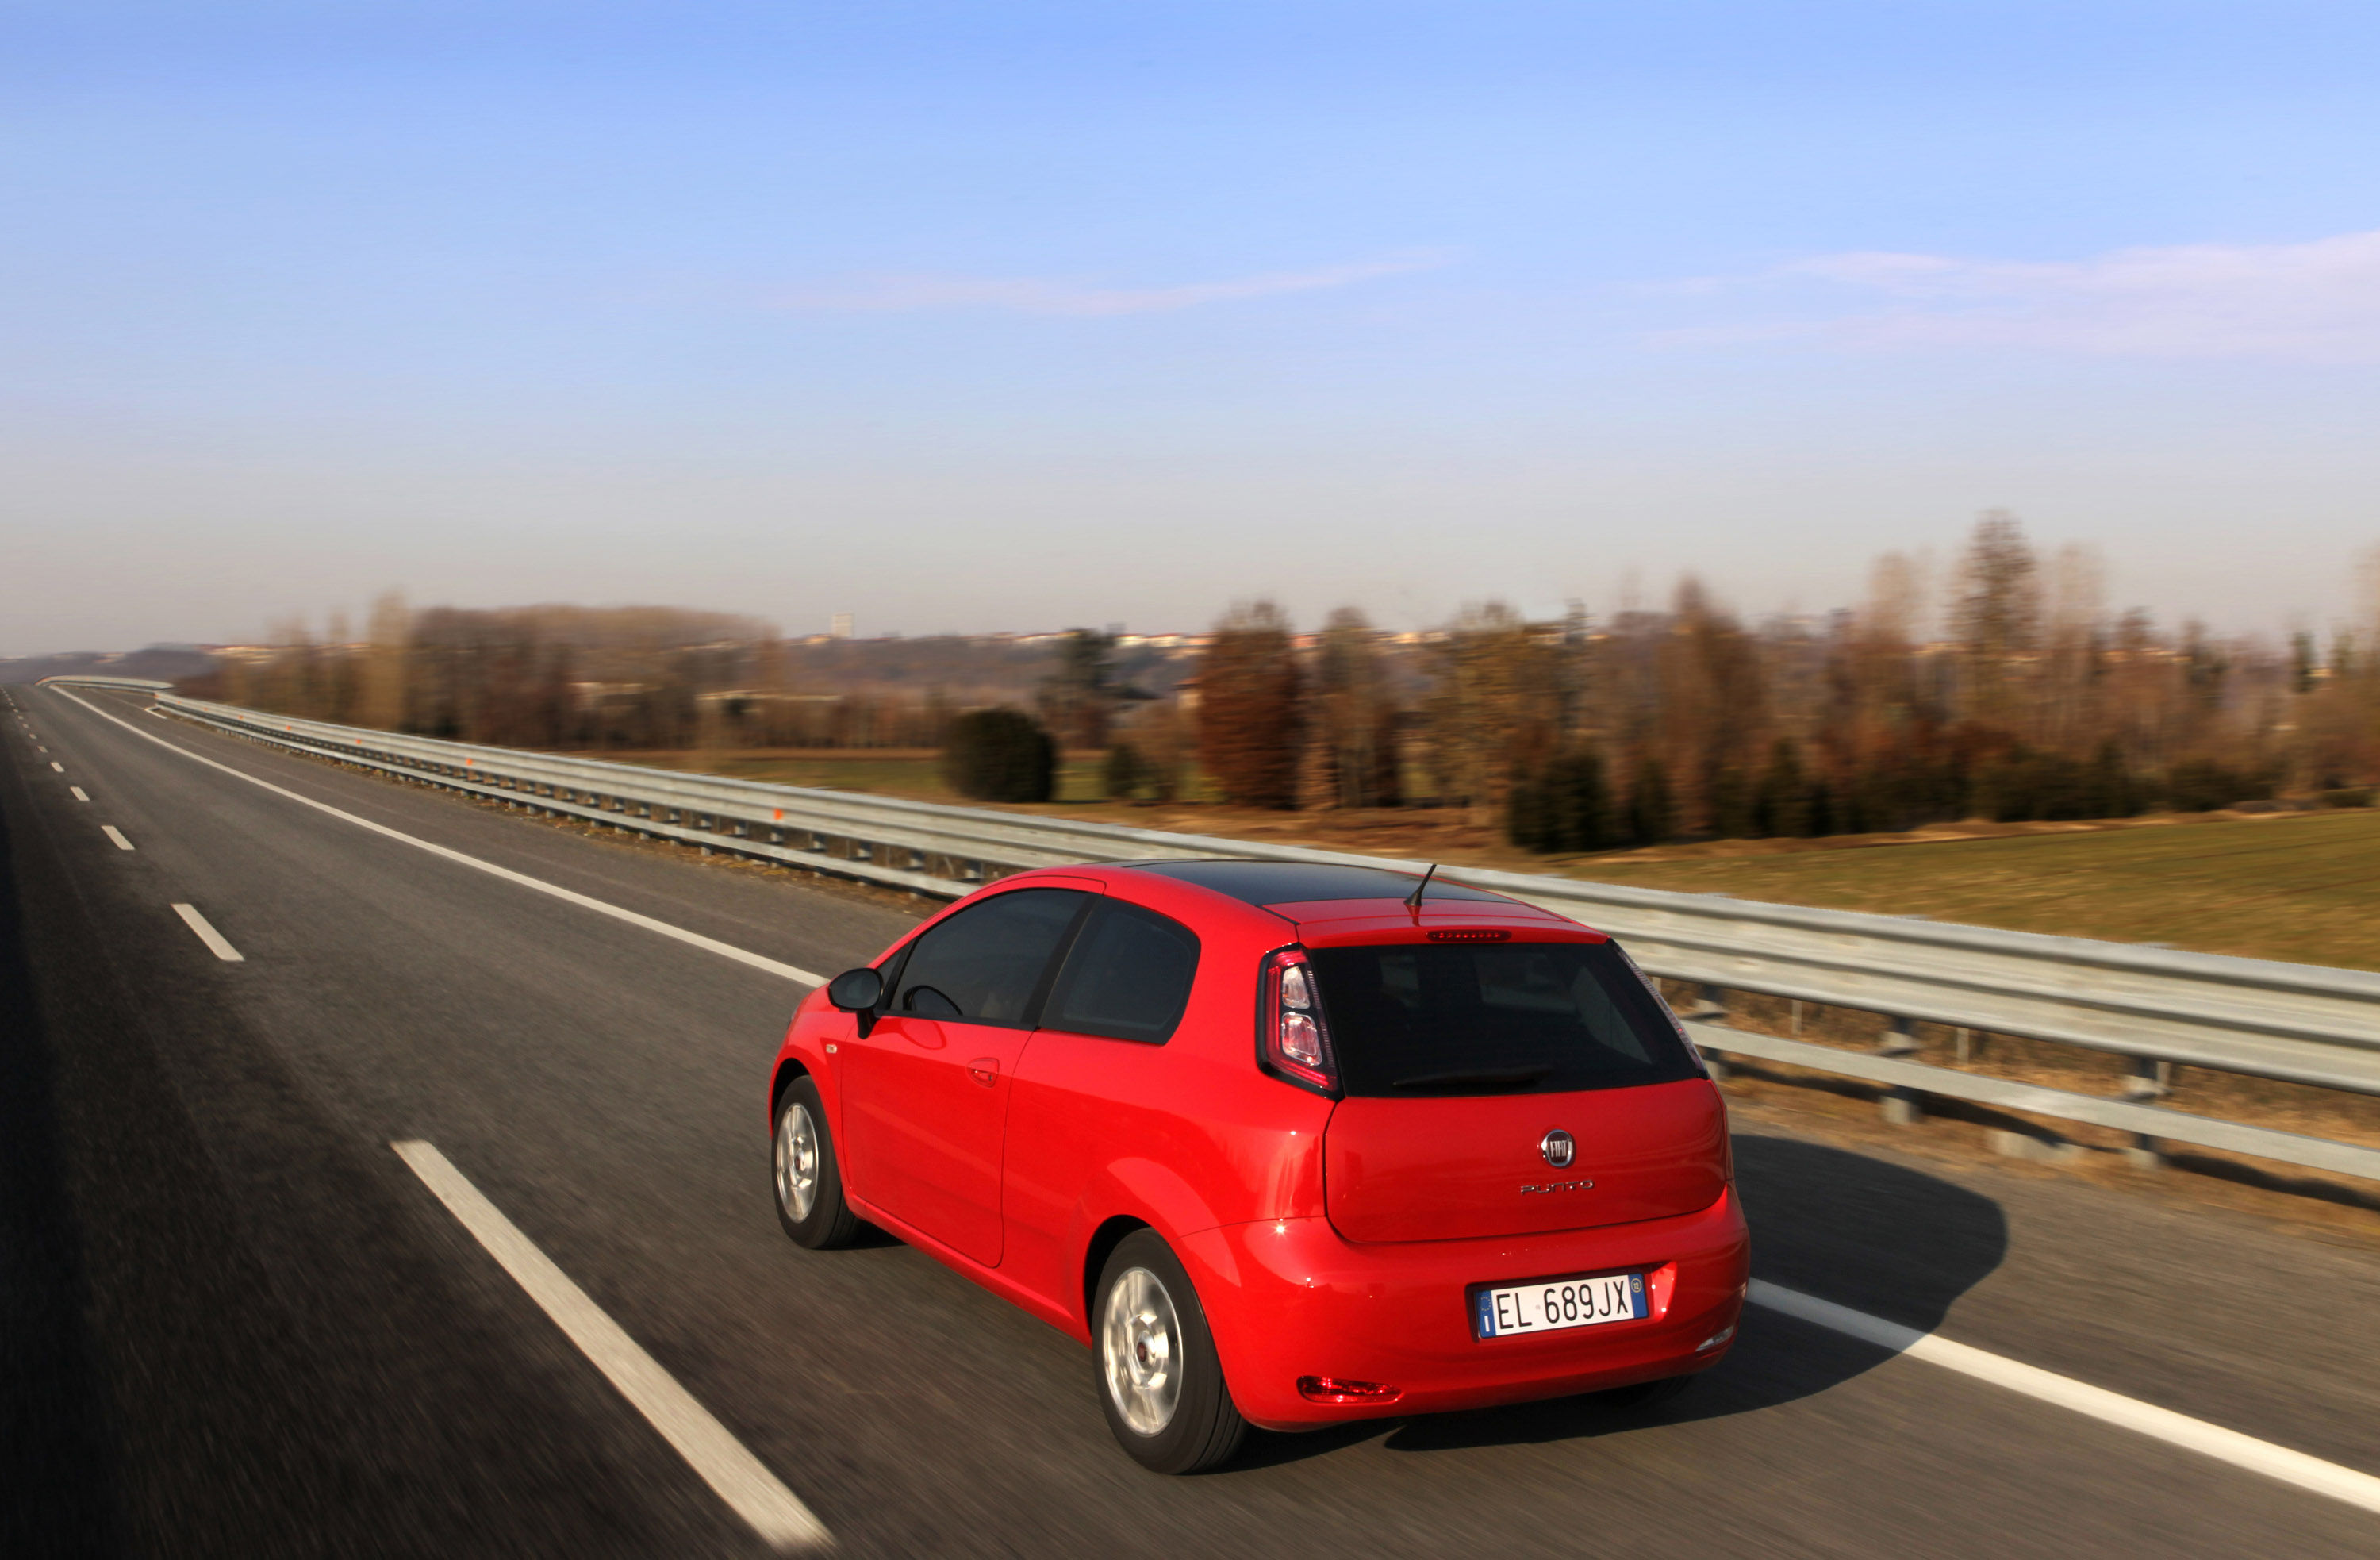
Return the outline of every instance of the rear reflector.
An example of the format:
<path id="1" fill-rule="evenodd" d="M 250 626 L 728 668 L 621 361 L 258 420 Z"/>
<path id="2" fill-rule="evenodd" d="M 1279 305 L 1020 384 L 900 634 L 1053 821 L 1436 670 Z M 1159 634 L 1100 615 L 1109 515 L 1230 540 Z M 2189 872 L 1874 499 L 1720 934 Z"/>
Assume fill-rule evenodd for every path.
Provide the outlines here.
<path id="1" fill-rule="evenodd" d="M 1337 1405 L 1391 1402 L 1402 1395 L 1401 1390 L 1385 1384 L 1345 1379 L 1317 1376 L 1301 1376 L 1296 1385 L 1302 1396 L 1318 1403 Z"/>
<path id="2" fill-rule="evenodd" d="M 1428 941 L 1439 943 L 1499 943 L 1508 941 L 1512 933 L 1507 929 L 1431 929 L 1427 934 Z"/>

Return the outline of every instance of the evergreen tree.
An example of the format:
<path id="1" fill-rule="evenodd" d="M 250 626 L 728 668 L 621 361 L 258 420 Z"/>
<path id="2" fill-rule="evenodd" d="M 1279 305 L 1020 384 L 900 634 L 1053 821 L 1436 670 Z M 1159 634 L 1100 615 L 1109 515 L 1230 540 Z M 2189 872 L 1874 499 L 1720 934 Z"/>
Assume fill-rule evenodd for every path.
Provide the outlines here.
<path id="1" fill-rule="evenodd" d="M 1148 768 L 1133 744 L 1119 741 L 1110 747 L 1102 770 L 1103 793 L 1111 799 L 1128 801 L 1135 798 L 1148 779 Z"/>
<path id="2" fill-rule="evenodd" d="M 1754 802 L 1753 833 L 1763 837 L 1808 837 L 1813 832 L 1811 791 L 1803 770 L 1798 746 L 1789 739 L 1780 737 L 1773 744 L 1767 766 L 1761 778 Z"/>
<path id="3" fill-rule="evenodd" d="M 1705 792 L 1708 831 L 1714 838 L 1748 838 L 1753 833 L 1753 788 L 1742 770 L 1731 762 L 1723 762 L 1707 776 Z"/>
<path id="4" fill-rule="evenodd" d="M 1637 846 L 1661 845 L 1675 837 L 1677 830 L 1674 803 L 1661 761 L 1648 754 L 1638 759 L 1625 810 L 1625 832 L 1628 843 Z"/>

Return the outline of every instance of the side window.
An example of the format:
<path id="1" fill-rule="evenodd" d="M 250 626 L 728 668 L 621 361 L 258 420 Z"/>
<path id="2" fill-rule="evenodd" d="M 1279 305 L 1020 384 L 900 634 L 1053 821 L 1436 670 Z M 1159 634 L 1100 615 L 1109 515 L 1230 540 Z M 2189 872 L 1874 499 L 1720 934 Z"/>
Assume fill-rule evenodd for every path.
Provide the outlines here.
<path id="1" fill-rule="evenodd" d="M 1045 1027 L 1094 1035 L 1154 1043 L 1169 1040 L 1184 1009 L 1198 962 L 1199 945 L 1196 935 L 1176 922 L 1135 906 L 1111 899 L 1101 902 L 1076 940 L 1041 1021 Z"/>
<path id="2" fill-rule="evenodd" d="M 1071 889 L 1025 889 L 997 896 L 929 928 L 904 961 L 891 1013 L 1011 1026 L 1024 1024 L 1031 999 L 1087 895 Z"/>

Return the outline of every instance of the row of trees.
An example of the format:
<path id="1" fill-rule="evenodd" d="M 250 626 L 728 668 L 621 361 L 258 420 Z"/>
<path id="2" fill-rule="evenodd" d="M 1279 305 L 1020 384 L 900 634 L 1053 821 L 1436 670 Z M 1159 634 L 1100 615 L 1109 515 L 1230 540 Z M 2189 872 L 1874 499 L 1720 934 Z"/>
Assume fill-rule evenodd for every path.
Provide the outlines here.
<path id="1" fill-rule="evenodd" d="M 1032 681 L 1047 653 L 990 651 L 955 640 L 869 645 L 864 654 L 843 641 L 816 646 L 781 640 L 753 619 L 670 608 L 409 609 L 393 594 L 378 603 L 359 640 L 335 617 L 319 640 L 301 624 L 284 625 L 269 655 L 228 662 L 183 686 L 200 696 L 298 715 L 492 745 L 558 749 L 684 750 L 762 747 L 931 748 L 940 745 L 950 719 L 963 708 L 999 702 Z"/>
<path id="2" fill-rule="evenodd" d="M 2283 657 L 2188 623 L 2163 632 L 2144 612 L 2107 613 L 2095 560 L 2078 550 L 2043 560 L 2010 516 L 1981 518 L 1955 568 L 1939 638 L 1925 638 L 1920 572 L 1898 555 L 1879 561 L 1863 608 L 1749 627 L 1689 578 L 1665 611 L 1533 623 L 1493 603 L 1467 612 L 1432 642 L 1400 657 L 1347 612 L 1303 645 L 1271 607 L 1240 608 L 1220 625 L 1196 685 L 1199 759 L 1208 779 L 1229 800 L 1266 807 L 1392 804 L 1405 784 L 1501 823 L 1515 844 L 1548 851 L 1593 850 L 1675 839 L 1879 832 L 1978 815 L 2009 821 L 2123 816 L 2156 807 L 2204 810 L 2298 788 L 2355 795 L 2380 762 L 2380 664 L 2365 665 L 2343 635 L 2325 664 L 2302 635 Z"/>
<path id="3" fill-rule="evenodd" d="M 952 749 L 952 782 L 964 791 L 1014 787 L 959 751 L 990 741 L 1002 752 L 1103 750 L 1109 795 L 1164 800 L 1204 790 L 1238 805 L 1280 809 L 1457 807 L 1534 850 L 1585 851 L 1691 837 L 1876 833 L 1975 815 L 2012 820 L 2119 816 L 2151 808 L 2200 809 L 2289 791 L 2352 792 L 2380 775 L 2380 624 L 2276 649 L 2105 608 L 2096 564 L 2076 549 L 2045 558 L 2008 515 L 1979 520 L 1934 604 L 1921 569 L 1897 554 L 1878 560 L 1864 603 L 1828 615 L 1748 624 L 1689 578 L 1664 608 L 1533 622 L 1494 603 L 1468 610 L 1436 635 L 1386 636 L 1348 608 L 1305 635 L 1269 602 L 1235 606 L 1195 655 L 1079 628 L 1054 644 L 948 639 L 793 643 L 736 617 L 662 609 L 408 610 L 391 597 L 355 642 L 337 623 L 322 643 L 291 628 L 270 657 L 225 665 L 203 691 L 258 707 L 492 744 L 577 749 L 880 746 Z M 996 741 L 964 713 L 1005 707 Z"/>

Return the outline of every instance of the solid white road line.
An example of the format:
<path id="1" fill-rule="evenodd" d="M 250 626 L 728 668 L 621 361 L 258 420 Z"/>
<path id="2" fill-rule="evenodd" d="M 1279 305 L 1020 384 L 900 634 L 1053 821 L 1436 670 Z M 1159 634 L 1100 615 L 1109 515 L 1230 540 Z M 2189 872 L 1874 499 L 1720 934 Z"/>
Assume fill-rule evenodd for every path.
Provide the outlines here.
<path id="1" fill-rule="evenodd" d="M 179 755 L 343 821 L 449 860 L 795 982 L 814 986 L 825 983 L 826 977 L 748 951 L 407 834 L 287 789 L 186 749 L 143 730 L 62 689 L 55 691 L 119 726 Z"/>
<path id="2" fill-rule="evenodd" d="M 102 825 L 103 832 L 121 850 L 131 851 L 136 848 L 116 827 L 112 825 Z"/>
<path id="3" fill-rule="evenodd" d="M 411 1140 L 391 1145 L 426 1186 L 723 1501 L 768 1542 L 782 1551 L 822 1547 L 832 1540 L 819 1518 L 697 1400 L 601 1310 L 430 1142 Z"/>
<path id="4" fill-rule="evenodd" d="M 79 786 L 70 786 L 70 792 L 74 798 L 80 802 L 87 802 L 91 799 L 86 793 Z"/>
<path id="5" fill-rule="evenodd" d="M 219 959 L 227 962 L 244 962 L 244 956 L 236 948 L 191 905 L 175 902 L 171 907 Z"/>
<path id="6" fill-rule="evenodd" d="M 1819 1326 L 2374 1512 L 2380 1512 L 2380 1479 L 2164 1408 L 1760 1280 L 1752 1281 L 1749 1298 L 1753 1302 Z"/>

